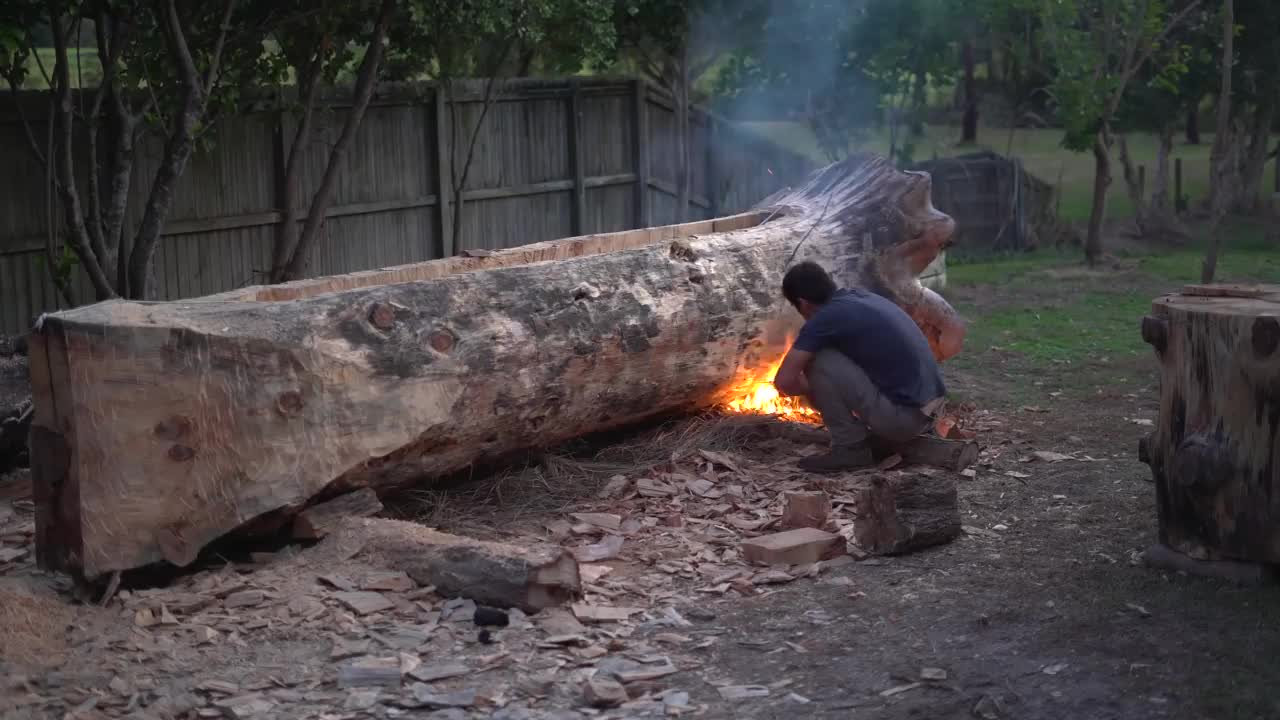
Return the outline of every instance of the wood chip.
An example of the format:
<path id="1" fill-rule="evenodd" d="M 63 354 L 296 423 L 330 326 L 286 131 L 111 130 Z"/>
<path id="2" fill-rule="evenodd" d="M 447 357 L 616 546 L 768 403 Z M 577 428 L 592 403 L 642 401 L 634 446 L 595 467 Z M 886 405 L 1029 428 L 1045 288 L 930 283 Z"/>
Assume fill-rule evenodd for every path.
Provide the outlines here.
<path id="1" fill-rule="evenodd" d="M 432 709 L 453 708 L 467 708 L 475 705 L 476 691 L 472 689 L 467 689 L 455 692 L 445 693 L 436 693 L 430 685 L 415 683 L 410 689 L 416 702 L 421 706 Z"/>
<path id="2" fill-rule="evenodd" d="M 259 605 L 265 600 L 266 596 L 265 592 L 261 590 L 252 589 L 239 591 L 228 595 L 224 600 L 224 608 L 231 609 L 245 607 L 253 607 Z"/>
<path id="3" fill-rule="evenodd" d="M 925 686 L 928 683 L 922 682 L 913 682 L 884 690 L 878 694 L 882 697 L 890 697 Z"/>
<path id="4" fill-rule="evenodd" d="M 342 665 L 338 670 L 338 686 L 343 688 L 379 686 L 384 687 L 399 687 L 401 680 L 401 662 L 399 657 L 384 657 L 380 658 L 365 658 Z"/>
<path id="5" fill-rule="evenodd" d="M 723 686 L 718 688 L 718 692 L 723 699 L 732 701 L 769 696 L 771 691 L 767 686 L 757 685 L 738 685 L 734 686 Z"/>
<path id="6" fill-rule="evenodd" d="M 626 620 L 632 615 L 642 612 L 644 608 L 589 605 L 582 603 L 573 603 L 571 608 L 575 617 L 579 620 L 587 622 L 616 622 Z"/>
<path id="7" fill-rule="evenodd" d="M 588 524 L 608 530 L 618 531 L 621 526 L 621 518 L 619 515 L 606 513 L 571 513 L 571 517 L 579 522 Z"/>
<path id="8" fill-rule="evenodd" d="M 238 696 L 217 701 L 214 704 L 228 720 L 247 720 L 269 717 L 276 706 L 275 702 L 260 694 Z"/>
<path id="9" fill-rule="evenodd" d="M 467 675 L 472 672 L 470 668 L 458 663 L 433 663 L 420 666 L 408 673 L 411 678 L 426 683 Z"/>
<path id="10" fill-rule="evenodd" d="M 373 573 L 365 577 L 360 586 L 361 590 L 370 591 L 407 592 L 416 589 L 417 585 L 405 572 L 395 571 L 397 572 L 385 572 Z"/>
<path id="11" fill-rule="evenodd" d="M 619 681 L 597 675 L 588 679 L 583 690 L 585 700 L 590 706 L 603 709 L 619 706 L 629 700 L 627 691 Z"/>
<path id="12" fill-rule="evenodd" d="M 396 605 L 389 599 L 380 593 L 365 591 L 335 592 L 333 597 L 341 603 L 359 615 L 366 615 L 393 609 Z"/>
<path id="13" fill-rule="evenodd" d="M 573 557 L 580 563 L 592 563 L 612 559 L 618 556 L 625 542 L 621 536 L 613 535 L 608 535 L 599 542 L 589 545 L 572 548 Z"/>

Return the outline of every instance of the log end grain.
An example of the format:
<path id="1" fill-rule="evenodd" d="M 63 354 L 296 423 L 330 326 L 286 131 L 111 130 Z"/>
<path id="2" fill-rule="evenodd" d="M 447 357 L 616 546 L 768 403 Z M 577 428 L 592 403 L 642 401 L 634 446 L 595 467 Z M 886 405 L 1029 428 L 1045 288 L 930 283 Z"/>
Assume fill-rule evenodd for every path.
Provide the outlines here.
<path id="1" fill-rule="evenodd" d="M 891 478 L 877 477 L 858 494 L 859 516 L 855 523 L 855 536 L 859 546 L 868 552 L 887 555 L 901 554 L 949 542 L 960 534 L 961 529 L 956 482 L 948 476 L 906 475 Z"/>

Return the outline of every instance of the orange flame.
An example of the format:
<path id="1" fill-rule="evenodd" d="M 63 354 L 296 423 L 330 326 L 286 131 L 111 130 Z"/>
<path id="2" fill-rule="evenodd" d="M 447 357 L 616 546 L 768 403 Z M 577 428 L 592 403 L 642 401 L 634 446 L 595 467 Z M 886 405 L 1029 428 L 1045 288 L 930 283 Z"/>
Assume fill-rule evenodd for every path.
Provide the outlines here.
<path id="1" fill-rule="evenodd" d="M 777 390 L 772 382 L 781 364 L 780 360 L 771 366 L 764 375 L 746 383 L 748 390 L 742 396 L 727 403 L 726 408 L 733 412 L 774 415 L 789 421 L 820 422 L 820 417 L 817 412 L 808 406 L 801 397 L 783 397 Z"/>

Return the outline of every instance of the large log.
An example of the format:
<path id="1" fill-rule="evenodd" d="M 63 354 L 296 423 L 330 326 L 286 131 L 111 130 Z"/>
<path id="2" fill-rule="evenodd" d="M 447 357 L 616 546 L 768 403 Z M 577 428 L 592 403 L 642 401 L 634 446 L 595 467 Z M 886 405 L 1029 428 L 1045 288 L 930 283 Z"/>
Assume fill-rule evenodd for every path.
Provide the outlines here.
<path id="1" fill-rule="evenodd" d="M 960 535 L 961 528 L 956 481 L 953 476 L 904 474 L 896 476 L 876 476 L 868 486 L 857 492 L 859 516 L 855 521 L 855 537 L 860 547 L 872 553 L 890 555 L 902 554 L 949 542 Z"/>
<path id="2" fill-rule="evenodd" d="M 871 287 L 903 306 L 922 327 L 940 359 L 958 352 L 964 327 L 946 301 L 920 285 L 917 276 L 950 241 L 955 223 L 931 206 L 929 176 L 898 171 L 880 157 L 857 156 L 814 173 L 803 185 L 768 198 L 756 212 L 723 219 L 537 244 L 480 257 L 462 257 L 170 303 L 112 301 L 42 317 L 32 337 L 32 374 L 36 411 L 32 433 L 39 561 L 89 578 L 162 560 L 181 564 L 214 539 L 264 514 L 291 512 L 313 496 L 369 486 L 382 492 L 466 467 L 477 461 L 670 412 L 722 404 L 764 377 L 785 351 L 801 320 L 779 295 L 781 277 L 788 265 L 808 258 L 821 262 L 844 284 Z"/>
<path id="3" fill-rule="evenodd" d="M 1160 413 L 1152 434 L 1140 442 L 1140 458 L 1151 466 L 1156 488 L 1160 541 L 1171 549 L 1195 559 L 1280 564 L 1280 286 L 1211 286 L 1192 286 L 1154 301 L 1151 315 L 1142 320 L 1142 336 L 1157 352 L 1160 376 Z"/>

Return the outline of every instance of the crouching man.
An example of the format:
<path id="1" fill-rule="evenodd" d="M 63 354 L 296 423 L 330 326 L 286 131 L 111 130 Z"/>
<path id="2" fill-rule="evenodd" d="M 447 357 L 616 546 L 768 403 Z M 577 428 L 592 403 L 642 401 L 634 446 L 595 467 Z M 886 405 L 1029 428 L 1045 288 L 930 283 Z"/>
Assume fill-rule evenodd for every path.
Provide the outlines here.
<path id="1" fill-rule="evenodd" d="M 932 414 L 946 393 L 941 374 L 924 334 L 907 313 L 892 301 L 864 289 L 838 289 L 828 273 L 814 262 L 803 262 L 791 268 L 784 277 L 782 293 L 806 321 L 773 381 L 780 395 L 804 396 L 821 415 L 832 440 L 829 454 L 802 459 L 798 465 L 808 472 L 831 473 L 871 466 L 874 462 L 868 442 L 870 435 L 892 444 L 902 444 L 929 428 Z"/>

